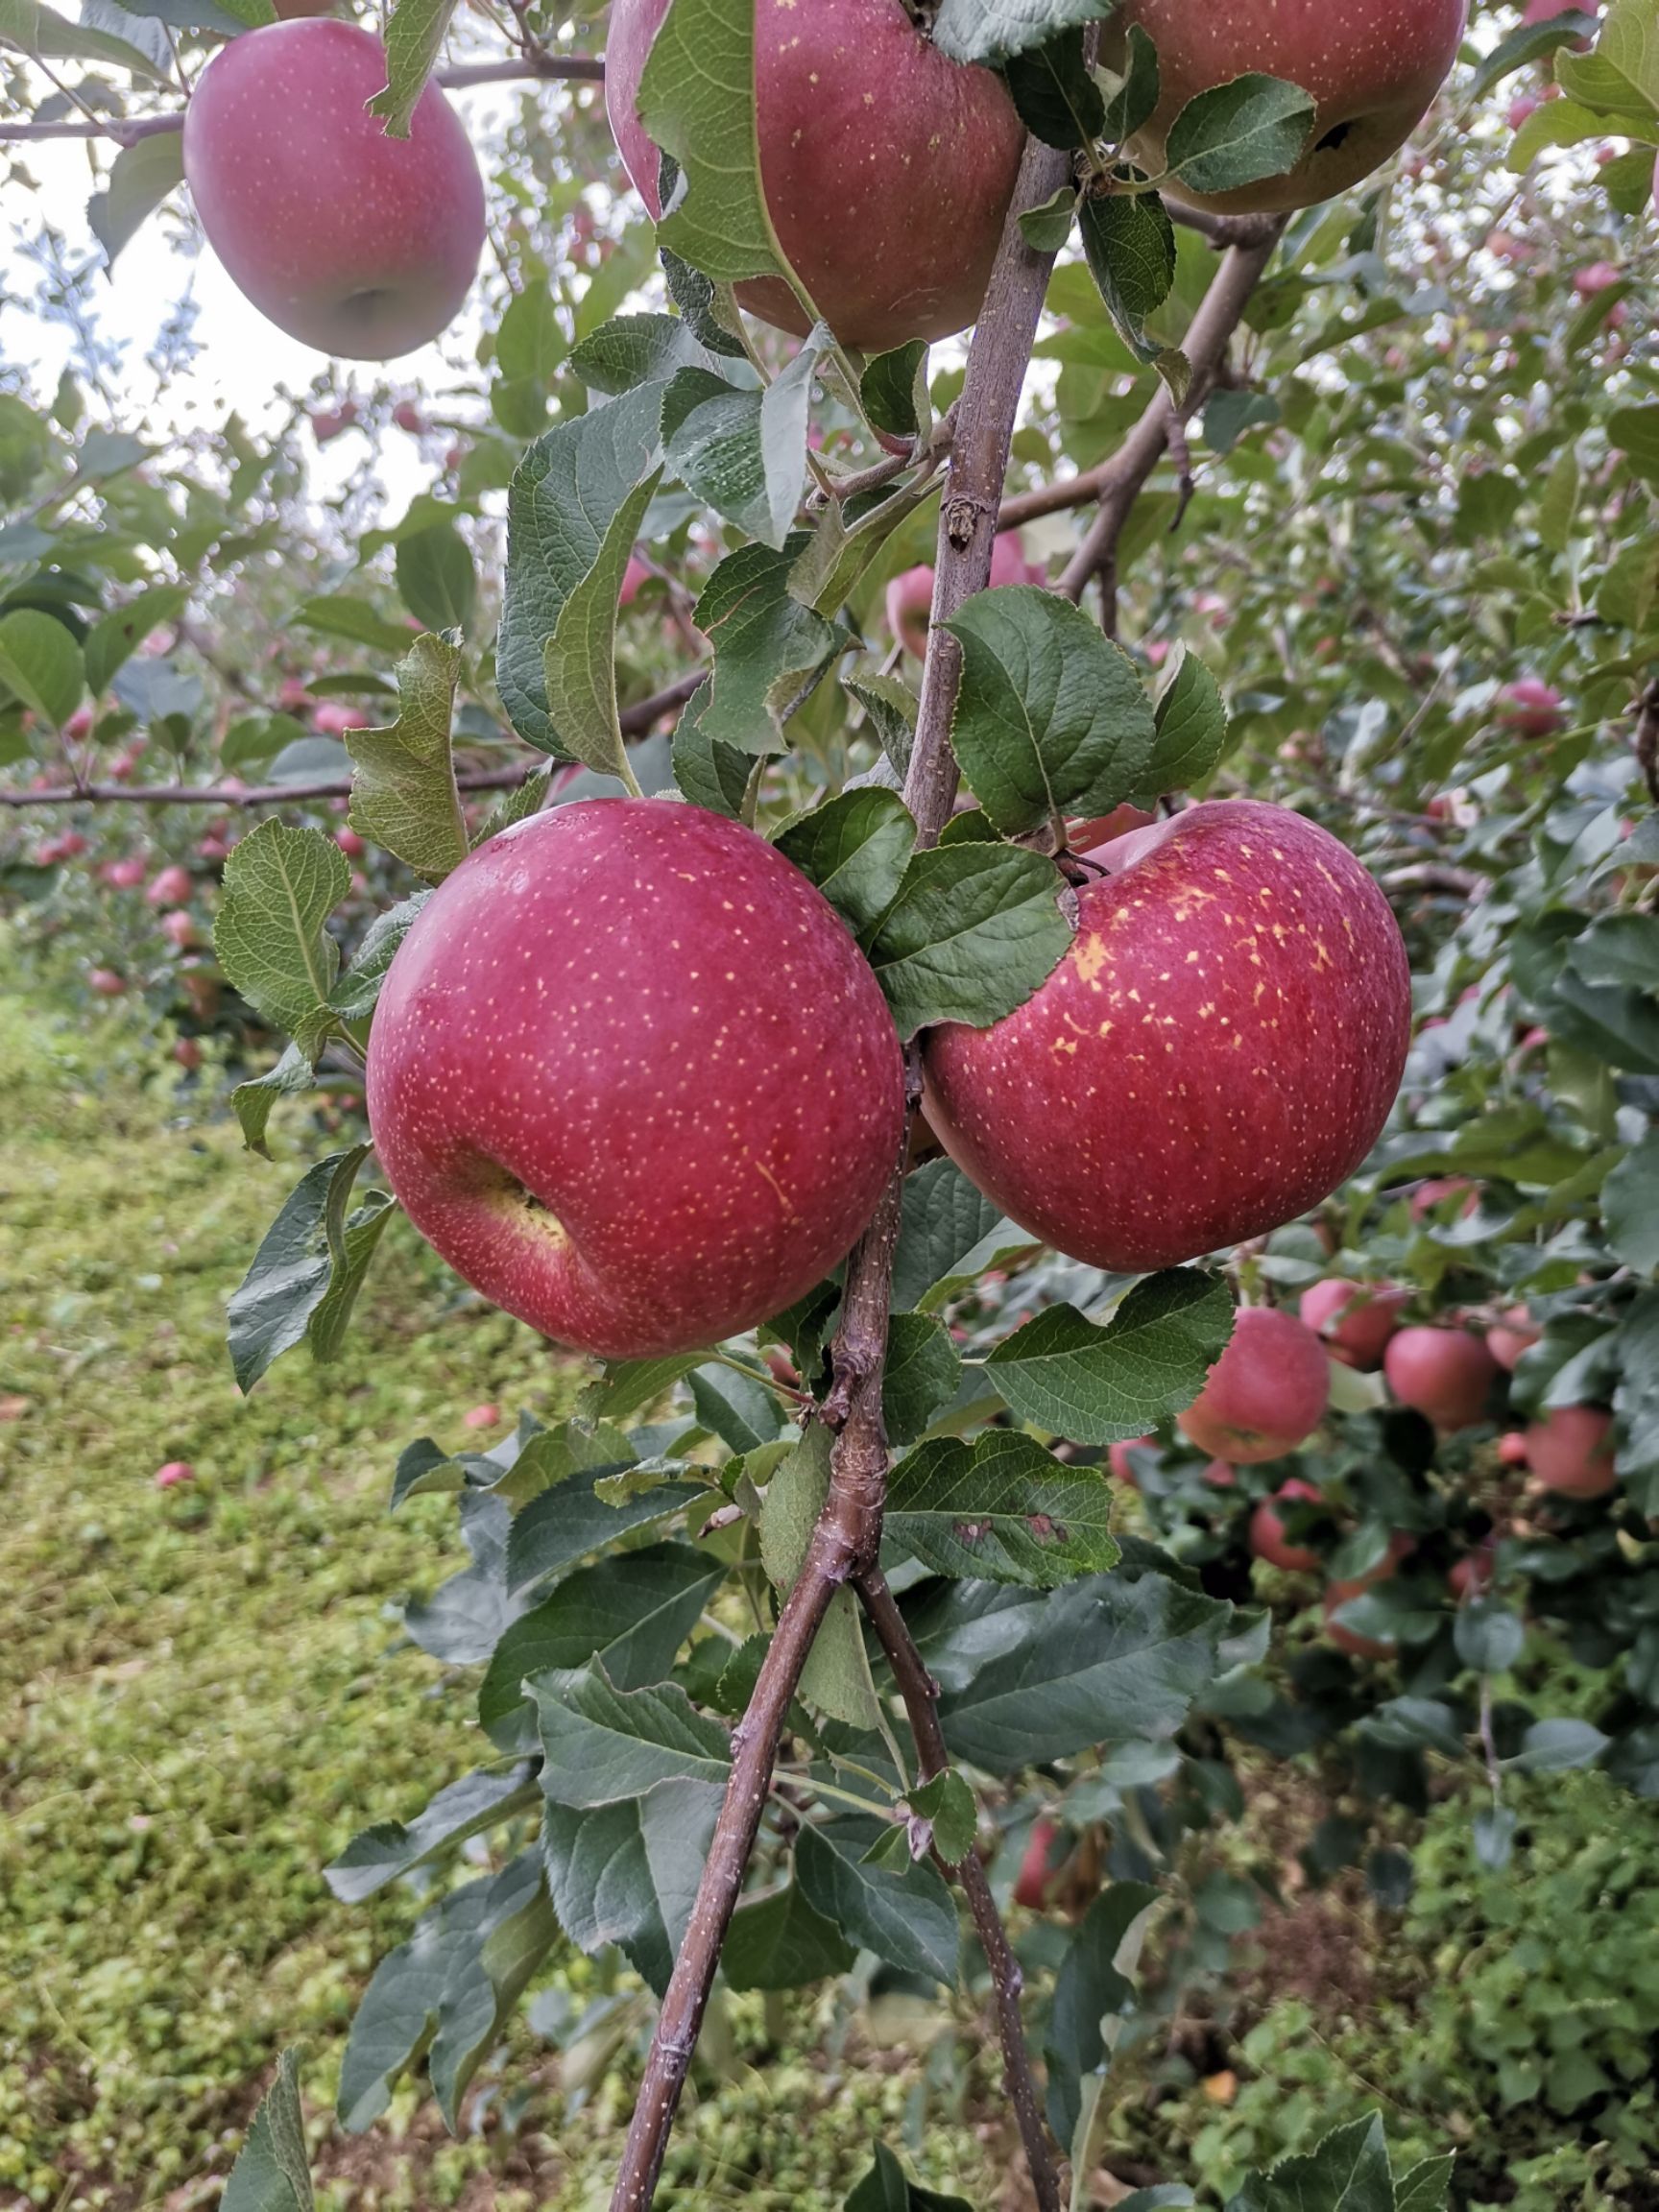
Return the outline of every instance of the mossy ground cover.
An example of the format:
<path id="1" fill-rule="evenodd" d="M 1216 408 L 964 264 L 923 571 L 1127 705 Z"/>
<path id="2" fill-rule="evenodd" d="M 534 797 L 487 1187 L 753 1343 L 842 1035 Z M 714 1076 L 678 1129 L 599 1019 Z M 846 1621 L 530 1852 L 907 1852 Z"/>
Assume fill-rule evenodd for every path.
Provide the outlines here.
<path id="1" fill-rule="evenodd" d="M 0 2207 L 116 2208 L 210 2205 L 277 2051 L 303 2038 L 323 2204 L 334 2208 L 602 2206 L 627 2104 L 627 2076 L 574 2096 L 547 2044 L 521 2030 L 502 2093 L 476 2098 L 474 2137 L 449 2146 L 412 2084 L 371 2138 L 339 2140 L 325 2116 L 346 2030 L 366 1976 L 419 1911 L 406 1889 L 355 1908 L 334 1902 L 319 1869 L 365 1823 L 416 1811 L 432 1789 L 477 1761 L 469 1688 L 399 1641 L 396 1609 L 464 1563 L 447 1501 L 418 1501 L 393 1521 L 385 1506 L 396 1452 L 423 1431 L 458 1446 L 466 1408 L 487 1401 L 556 1417 L 581 1380 L 516 1323 L 464 1303 L 405 1231 L 388 1240 L 341 1363 L 324 1370 L 293 1357 L 243 1402 L 223 1352 L 224 1302 L 301 1163 L 322 1147 L 303 1120 L 277 1137 L 276 1166 L 245 1155 L 232 1126 L 161 1075 L 102 1087 L 103 1043 L 0 998 Z M 735 2010 L 730 2068 L 702 2077 L 664 2201 L 828 2212 L 868 2163 L 875 2131 L 896 2140 L 919 2063 L 807 2064 L 818 2022 L 762 2018 L 757 2008 Z M 929 2126 L 929 2180 L 998 2203 L 1009 2161 L 966 2123 Z M 595 1986 L 589 1962 L 566 1959 L 558 1971 L 578 2008 Z M 194 1483 L 159 1493 L 153 1475 L 173 1458 L 194 1465 Z"/>

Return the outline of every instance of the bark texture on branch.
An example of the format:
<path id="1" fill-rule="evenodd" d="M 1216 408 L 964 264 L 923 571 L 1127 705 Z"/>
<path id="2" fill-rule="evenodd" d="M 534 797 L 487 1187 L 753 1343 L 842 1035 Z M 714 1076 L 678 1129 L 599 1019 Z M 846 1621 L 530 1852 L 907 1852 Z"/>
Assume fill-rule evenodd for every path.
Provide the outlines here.
<path id="1" fill-rule="evenodd" d="M 612 2212 L 644 2212 L 650 2206 L 724 1940 L 757 1831 L 784 1719 L 811 1646 L 837 1589 L 877 1572 L 888 1452 L 880 1406 L 893 1269 L 901 1217 L 906 1146 L 901 1148 L 887 1190 L 850 1261 L 824 1418 L 836 1431 L 829 1498 L 761 1671 L 754 1700 L 734 1739 L 737 1758 L 688 1930 L 662 2007 L 612 2201 Z M 1013 429 L 1053 258 L 1031 252 L 1018 227 L 1016 212 L 1051 197 L 1070 174 L 1067 156 L 1029 142 L 971 355 L 957 416 L 941 519 L 934 610 L 936 622 L 987 584 Z M 953 639 L 935 630 L 927 659 L 922 708 L 904 793 L 925 845 L 934 843 L 950 815 L 958 780 L 949 733 L 961 667 Z M 1042 2212 L 1059 2212 L 1058 2185 L 1050 2150 L 1039 2128 L 1033 2166 Z M 915 1048 L 908 1064 L 912 1107 L 920 1098 Z"/>
<path id="2" fill-rule="evenodd" d="M 603 58 L 567 57 L 536 52 L 497 61 L 460 65 L 433 72 L 433 81 L 446 89 L 462 89 L 484 84 L 517 81 L 604 83 Z M 125 148 L 144 138 L 182 130 L 184 110 L 180 108 L 151 116 L 112 117 L 97 123 L 86 118 L 0 123 L 0 142 L 23 142 L 58 139 L 107 139 Z"/>

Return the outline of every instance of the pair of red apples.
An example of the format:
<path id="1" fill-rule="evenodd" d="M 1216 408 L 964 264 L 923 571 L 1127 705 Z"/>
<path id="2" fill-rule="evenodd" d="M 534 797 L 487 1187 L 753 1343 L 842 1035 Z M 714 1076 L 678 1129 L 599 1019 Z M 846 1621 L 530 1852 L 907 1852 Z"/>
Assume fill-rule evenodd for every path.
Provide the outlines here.
<path id="1" fill-rule="evenodd" d="M 202 226 L 237 286 L 271 321 L 310 345 L 348 357 L 388 359 L 436 338 L 460 311 L 476 269 L 486 229 L 478 164 L 459 120 L 435 85 L 425 87 L 406 139 L 391 139 L 365 107 L 385 81 L 385 54 L 371 34 L 337 19 L 282 21 L 232 39 L 204 71 L 186 114 L 183 164 Z M 946 59 L 902 0 L 756 0 L 756 99 L 761 180 L 779 245 L 842 344 L 872 353 L 957 332 L 976 318 L 1017 182 L 1025 135 L 1002 78 Z M 1167 127 L 1190 98 L 1251 71 L 1297 82 L 1317 104 L 1309 149 L 1291 173 L 1201 204 L 1233 212 L 1307 206 L 1357 183 L 1404 144 L 1449 73 L 1464 27 L 1465 0 L 1122 0 L 1104 27 L 1104 60 L 1121 65 L 1131 26 L 1154 37 L 1163 70 L 1160 107 L 1127 152 L 1151 175 L 1161 174 Z M 640 78 L 670 0 L 612 0 L 607 41 L 607 103 L 619 152 L 653 218 L 660 216 L 659 158 L 637 111 Z M 766 321 L 804 333 L 808 320 L 788 285 L 775 277 L 740 286 L 742 303 Z"/>
<path id="2" fill-rule="evenodd" d="M 709 1346 L 777 1315 L 820 1284 L 848 1253 L 898 1165 L 905 1125 L 903 1052 L 875 974 L 836 910 L 777 849 L 744 827 L 673 800 L 596 800 L 530 818 L 479 848 L 429 900 L 392 965 L 374 1022 L 367 1074 L 371 1123 L 383 1169 L 418 1228 L 469 1283 L 550 1337 L 602 1358 L 640 1358 Z M 924 1039 L 926 1112 L 961 1168 L 1031 1237 L 1100 1268 L 1139 1273 L 1185 1262 L 1277 1227 L 1319 1202 L 1361 1163 L 1382 1129 L 1403 1072 L 1411 1018 L 1407 959 L 1393 913 L 1366 871 L 1328 831 L 1280 807 L 1233 801 L 1205 804 L 1102 847 L 1069 951 L 1032 999 L 985 1031 L 946 1024 Z"/>

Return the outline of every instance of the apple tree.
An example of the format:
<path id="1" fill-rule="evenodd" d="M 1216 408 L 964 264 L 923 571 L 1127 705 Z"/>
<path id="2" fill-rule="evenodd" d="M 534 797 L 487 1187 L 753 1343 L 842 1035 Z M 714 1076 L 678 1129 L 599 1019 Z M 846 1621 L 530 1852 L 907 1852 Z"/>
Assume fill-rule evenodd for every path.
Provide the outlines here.
<path id="1" fill-rule="evenodd" d="M 213 858 L 213 973 L 234 998 L 241 1049 L 283 1046 L 233 1096 L 253 1151 L 278 1107 L 345 1085 L 369 1115 L 289 1192 L 228 1310 L 240 1385 L 299 1346 L 328 1358 L 382 1247 L 418 1230 L 469 1284 L 594 1365 L 569 1417 L 478 1452 L 410 1440 L 391 1498 L 451 1494 L 469 1563 L 406 1623 L 415 1645 L 467 1678 L 489 1751 L 402 1821 L 368 1828 L 328 1871 L 342 1901 L 441 1868 L 446 1882 L 365 1992 L 339 2085 L 342 2122 L 367 2128 L 420 2063 L 448 2122 L 557 1944 L 627 1959 L 643 2067 L 613 2203 L 650 2204 L 710 1998 L 811 1985 L 870 1958 L 990 2008 L 1037 2203 L 1084 2186 L 1111 2123 L 1113 2064 L 1209 1957 L 1190 1852 L 1237 1811 L 1245 1759 L 1317 1762 L 1331 1812 L 1307 1848 L 1315 1872 L 1363 1855 L 1385 1887 L 1439 1767 L 1479 1776 L 1481 1850 L 1511 1848 L 1508 1774 L 1594 1762 L 1659 1794 L 1655 1228 L 1654 787 L 1652 413 L 1619 323 L 1659 134 L 1652 0 L 1590 13 L 1413 0 L 1387 39 L 1365 10 L 1142 0 L 820 0 L 780 21 L 744 0 L 613 0 L 604 92 L 619 154 L 656 226 L 619 221 L 580 284 L 543 272 L 516 287 L 490 339 L 492 428 L 363 557 L 394 564 L 350 591 L 280 509 L 281 454 L 239 453 L 224 482 L 153 484 L 151 457 L 7 398 L 0 669 L 12 758 L 58 744 L 70 781 L 9 795 L 75 811 L 143 796 L 96 752 L 144 727 L 201 745 L 116 678 L 157 630 L 220 682 L 238 613 L 184 627 L 212 580 L 281 545 L 303 621 L 341 646 L 340 779 L 275 714 L 226 718 L 209 780 L 150 800 L 267 814 Z M 450 323 L 484 250 L 537 253 L 522 145 L 490 188 L 442 93 L 487 71 L 579 87 L 602 73 L 525 8 L 512 56 L 442 68 L 448 11 L 404 0 L 384 30 L 210 0 L 159 13 L 167 56 L 34 6 L 0 28 L 41 101 L 32 129 L 113 142 L 105 224 L 186 186 L 209 246 L 273 323 L 340 356 L 384 358 Z M 1374 2130 L 1238 2202 L 1445 2202 L 1447 2161 L 1395 2179 Z M 1532 165 L 1610 138 L 1599 278 Z M 1594 1717 L 1537 1709 L 1516 1671 L 1529 1647 L 1563 1643 L 1610 1684 Z M 882 2146 L 853 2205 L 934 2203 Z M 1493 95 L 1520 82 L 1533 96 L 1492 189 Z M 1400 211 L 1382 188 L 1461 57 Z M 249 2157 L 291 2169 L 290 2075 Z M 40 915 L 85 847 L 26 863 Z M 475 1881 L 446 1875 L 477 1837 L 500 1846 Z M 1068 1893 L 1057 1943 L 1017 1921 Z M 504 558 L 473 562 L 504 493 Z M 288 820 L 350 793 L 347 824 Z M 635 607 L 667 622 L 637 653 Z"/>

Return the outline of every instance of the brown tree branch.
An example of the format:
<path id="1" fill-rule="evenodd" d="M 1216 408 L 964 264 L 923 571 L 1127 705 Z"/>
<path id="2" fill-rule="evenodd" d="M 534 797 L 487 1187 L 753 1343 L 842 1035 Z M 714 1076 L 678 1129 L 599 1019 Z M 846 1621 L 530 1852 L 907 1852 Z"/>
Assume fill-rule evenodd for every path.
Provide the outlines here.
<path id="1" fill-rule="evenodd" d="M 603 58 L 566 57 L 531 52 L 499 61 L 466 64 L 434 72 L 433 81 L 448 89 L 464 89 L 482 84 L 517 81 L 604 83 Z M 0 142 L 21 142 L 55 139 L 108 139 L 121 146 L 130 146 L 146 137 L 182 130 L 183 110 L 180 108 L 150 116 L 92 120 L 0 123 Z"/>
<path id="2" fill-rule="evenodd" d="M 1118 451 L 1093 470 L 1003 500 L 998 517 L 999 532 L 1041 517 L 1098 500 L 1121 506 L 1124 517 L 1164 453 L 1172 421 L 1184 423 L 1214 388 L 1225 361 L 1226 349 L 1285 228 L 1282 218 L 1233 218 L 1237 233 L 1190 328 L 1183 348 L 1192 371 L 1188 401 L 1177 411 L 1164 386 Z"/>
<path id="3" fill-rule="evenodd" d="M 245 787 L 234 785 L 130 785 L 113 781 L 39 789 L 0 789 L 0 810 L 64 805 L 192 805 L 243 809 L 349 796 L 352 785 L 349 777 Z M 624 736 L 644 734 L 669 712 L 684 705 L 708 676 L 702 668 L 619 713 L 619 723 Z M 541 757 L 507 767 L 459 775 L 456 782 L 463 793 L 516 789 L 548 762 Z"/>
<path id="4" fill-rule="evenodd" d="M 824 1419 L 836 1429 L 829 1498 L 761 1670 L 755 1696 L 733 1740 L 736 1759 L 693 1912 L 662 2006 L 612 2200 L 612 2212 L 648 2212 L 733 1911 L 755 1841 L 786 1711 L 835 1591 L 877 1569 L 888 1453 L 880 1406 L 893 1269 L 901 1218 L 906 1141 L 874 1218 L 850 1259 Z M 1067 156 L 1030 141 L 970 355 L 942 511 L 934 607 L 936 625 L 988 582 L 998 509 L 1018 407 L 1053 257 L 1032 252 L 1018 227 L 1017 212 L 1051 197 L 1070 174 Z M 934 843 L 950 815 L 958 780 L 949 729 L 961 669 L 955 641 L 937 626 L 930 640 L 920 720 L 904 793 L 925 844 Z M 1040 2132 L 1034 2168 L 1044 2212 L 1057 2212 L 1059 2182 Z M 921 1095 L 915 1047 L 908 1059 L 910 1119 Z"/>
<path id="5" fill-rule="evenodd" d="M 1191 372 L 1187 391 L 1180 402 L 1164 384 L 1111 460 L 1094 472 L 1099 515 L 1059 582 L 1059 592 L 1077 602 L 1094 577 L 1115 567 L 1118 543 L 1134 507 L 1166 449 L 1177 457 L 1184 494 L 1190 493 L 1190 466 L 1184 427 L 1214 390 L 1232 339 L 1275 250 L 1284 226 L 1281 220 L 1266 227 L 1251 244 L 1229 246 L 1190 327 L 1183 347 Z"/>
<path id="6" fill-rule="evenodd" d="M 960 1882 L 993 1978 L 999 2038 L 1007 2080 L 1041 2212 L 1059 2212 L 1061 2198 L 1058 2174 L 1024 2036 L 1020 2002 L 1024 1981 L 999 1915 L 984 1867 L 972 1846 L 958 1866 L 949 1869 Z M 856 1578 L 856 1589 L 900 1689 L 915 1738 L 925 1781 L 945 1770 L 950 1761 L 937 1716 L 938 1689 L 926 1670 L 898 1604 L 878 1566 Z"/>

